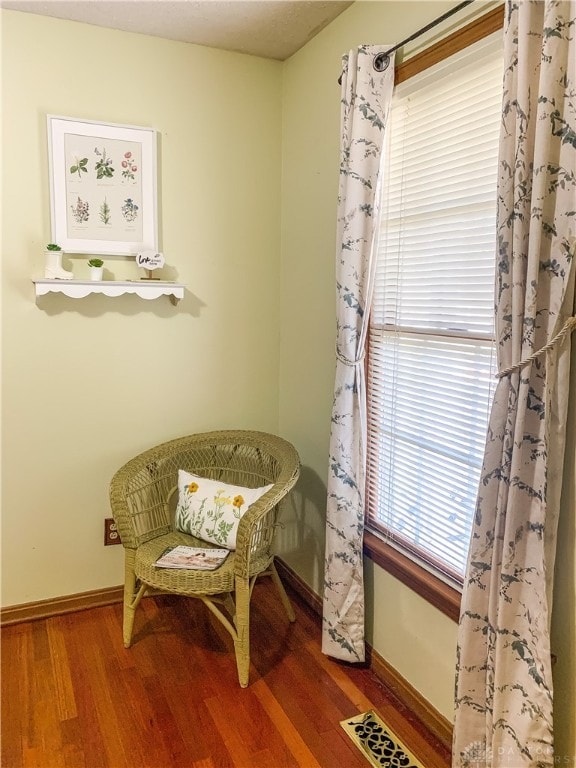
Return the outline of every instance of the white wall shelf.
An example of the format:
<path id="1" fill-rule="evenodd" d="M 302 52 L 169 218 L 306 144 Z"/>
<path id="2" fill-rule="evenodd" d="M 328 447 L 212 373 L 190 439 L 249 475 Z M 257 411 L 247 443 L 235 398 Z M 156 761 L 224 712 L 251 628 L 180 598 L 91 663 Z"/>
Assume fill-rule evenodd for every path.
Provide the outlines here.
<path id="1" fill-rule="evenodd" d="M 43 296 L 49 293 L 61 293 L 70 298 L 82 298 L 94 293 L 99 293 L 111 297 L 115 297 L 125 294 L 135 294 L 144 299 L 151 300 L 166 295 L 175 306 L 184 296 L 185 284 L 157 280 L 147 281 L 143 280 L 125 281 L 106 280 L 102 281 L 80 280 L 37 279 L 32 281 L 35 285 L 36 297 Z"/>

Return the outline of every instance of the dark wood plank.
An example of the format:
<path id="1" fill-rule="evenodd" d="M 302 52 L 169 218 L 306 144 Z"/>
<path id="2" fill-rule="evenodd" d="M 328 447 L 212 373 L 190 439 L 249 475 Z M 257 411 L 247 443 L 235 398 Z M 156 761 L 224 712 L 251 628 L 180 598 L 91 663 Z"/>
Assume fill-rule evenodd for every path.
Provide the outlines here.
<path id="1" fill-rule="evenodd" d="M 2 631 L 2 768 L 246 768 L 366 768 L 367 762 L 338 723 L 369 708 L 375 709 L 427 768 L 448 768 L 449 753 L 418 720 L 369 669 L 335 662 L 321 654 L 319 618 L 309 607 L 292 595 L 298 622 L 289 623 L 271 582 L 265 580 L 254 589 L 252 605 L 252 659 L 249 688 L 239 688 L 232 639 L 199 601 L 169 596 L 144 599 L 137 614 L 133 646 L 126 650 L 122 643 L 122 606 L 117 604 L 5 627 Z"/>

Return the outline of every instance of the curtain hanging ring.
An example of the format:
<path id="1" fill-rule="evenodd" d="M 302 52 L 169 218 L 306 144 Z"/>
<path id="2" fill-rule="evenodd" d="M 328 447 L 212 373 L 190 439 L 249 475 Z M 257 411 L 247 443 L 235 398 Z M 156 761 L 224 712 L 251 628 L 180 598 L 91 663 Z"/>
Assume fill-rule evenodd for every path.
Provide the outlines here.
<path id="1" fill-rule="evenodd" d="M 380 52 L 374 56 L 373 62 L 373 66 L 376 72 L 384 72 L 388 67 L 390 63 L 390 58 L 388 54 L 383 52 Z"/>

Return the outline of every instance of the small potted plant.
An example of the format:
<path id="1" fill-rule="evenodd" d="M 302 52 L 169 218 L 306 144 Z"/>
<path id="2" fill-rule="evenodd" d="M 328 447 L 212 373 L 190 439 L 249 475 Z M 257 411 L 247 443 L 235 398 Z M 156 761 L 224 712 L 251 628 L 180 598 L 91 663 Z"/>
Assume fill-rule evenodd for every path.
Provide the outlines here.
<path id="1" fill-rule="evenodd" d="M 93 281 L 102 281 L 103 277 L 103 260 L 99 258 L 92 258 L 88 261 L 88 265 L 90 268 L 90 279 Z"/>
<path id="2" fill-rule="evenodd" d="M 52 243 L 46 244 L 45 253 L 45 278 L 50 279 L 73 279 L 73 273 L 62 268 L 62 260 L 63 250 L 58 244 Z"/>

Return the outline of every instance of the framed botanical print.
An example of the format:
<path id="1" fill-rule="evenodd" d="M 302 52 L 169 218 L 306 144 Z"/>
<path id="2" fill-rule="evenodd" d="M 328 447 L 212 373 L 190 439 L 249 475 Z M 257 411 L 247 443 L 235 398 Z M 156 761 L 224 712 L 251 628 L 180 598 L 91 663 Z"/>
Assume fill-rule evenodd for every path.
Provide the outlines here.
<path id="1" fill-rule="evenodd" d="M 156 131 L 148 128 L 102 123 L 47 115 L 49 162 L 52 240 L 68 253 L 119 255 L 134 255 L 142 249 L 158 249 L 157 202 Z"/>

